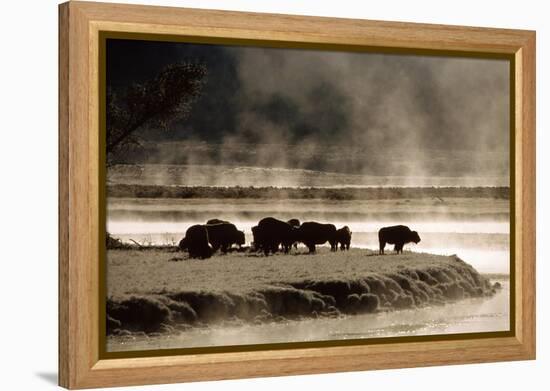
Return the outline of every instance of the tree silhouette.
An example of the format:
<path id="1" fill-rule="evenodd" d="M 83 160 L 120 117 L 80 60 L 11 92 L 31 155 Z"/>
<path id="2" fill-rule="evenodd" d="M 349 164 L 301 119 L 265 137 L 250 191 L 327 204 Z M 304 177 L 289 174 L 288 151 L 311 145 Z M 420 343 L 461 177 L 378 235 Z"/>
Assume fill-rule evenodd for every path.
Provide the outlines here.
<path id="1" fill-rule="evenodd" d="M 184 63 L 167 65 L 156 77 L 143 83 L 135 83 L 126 89 L 120 97 L 109 88 L 107 92 L 106 113 L 107 124 L 106 149 L 108 158 L 112 158 L 118 153 L 138 143 L 136 132 L 142 128 L 155 129 L 167 129 L 170 123 L 176 120 L 186 118 L 189 114 L 193 103 L 200 95 L 207 73 L 206 67 L 202 64 Z"/>

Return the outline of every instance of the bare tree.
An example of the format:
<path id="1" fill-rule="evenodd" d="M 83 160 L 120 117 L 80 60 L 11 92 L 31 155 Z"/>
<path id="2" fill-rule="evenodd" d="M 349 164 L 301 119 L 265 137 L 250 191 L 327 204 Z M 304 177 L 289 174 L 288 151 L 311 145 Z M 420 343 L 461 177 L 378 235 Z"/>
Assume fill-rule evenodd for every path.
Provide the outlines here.
<path id="1" fill-rule="evenodd" d="M 106 106 L 107 126 L 107 134 L 106 147 L 108 158 L 137 143 L 136 132 L 142 128 L 155 129 L 166 129 L 170 123 L 176 120 L 186 118 L 189 114 L 193 103 L 200 95 L 207 72 L 206 68 L 203 64 L 180 63 L 167 66 L 154 78 L 144 83 L 131 85 L 119 98 L 111 89 L 108 89 Z"/>

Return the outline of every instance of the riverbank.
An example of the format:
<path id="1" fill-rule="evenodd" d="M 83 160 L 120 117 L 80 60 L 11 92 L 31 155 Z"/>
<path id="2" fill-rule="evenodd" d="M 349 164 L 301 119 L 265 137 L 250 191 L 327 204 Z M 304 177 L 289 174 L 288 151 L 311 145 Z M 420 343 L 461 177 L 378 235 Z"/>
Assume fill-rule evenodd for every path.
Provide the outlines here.
<path id="1" fill-rule="evenodd" d="M 360 249 L 333 253 L 322 247 L 316 255 L 306 255 L 302 249 L 291 255 L 280 254 L 268 257 L 246 252 L 215 256 L 206 260 L 189 260 L 187 254 L 168 249 L 134 250 L 109 250 L 107 256 L 107 294 L 108 333 L 115 334 L 130 332 L 158 333 L 235 321 L 253 324 L 275 322 L 290 319 L 308 319 L 416 308 L 447 303 L 466 298 L 489 297 L 498 289 L 472 267 L 455 256 L 446 256 L 409 252 L 399 255 L 380 256 L 368 250 Z"/>
<path id="2" fill-rule="evenodd" d="M 434 198 L 442 202 L 442 198 L 452 197 L 459 198 L 483 198 L 501 200 L 508 200 L 510 193 L 509 187 L 362 187 L 285 187 L 224 186 L 222 187 L 208 186 L 143 185 L 139 184 L 108 184 L 107 189 L 107 195 L 112 198 L 183 199 L 203 198 L 212 199 L 266 199 L 283 200 L 306 199 L 335 200 L 372 200 Z"/>

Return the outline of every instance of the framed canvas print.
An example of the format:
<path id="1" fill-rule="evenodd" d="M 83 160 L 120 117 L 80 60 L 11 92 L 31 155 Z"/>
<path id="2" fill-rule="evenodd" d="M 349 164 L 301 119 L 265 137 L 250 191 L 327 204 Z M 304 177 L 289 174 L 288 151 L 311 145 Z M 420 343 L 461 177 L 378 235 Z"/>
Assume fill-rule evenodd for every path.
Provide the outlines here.
<path id="1" fill-rule="evenodd" d="M 60 385 L 69 388 L 80 388 L 528 359 L 535 358 L 535 32 L 527 31 L 79 2 L 60 4 L 60 307 Z"/>

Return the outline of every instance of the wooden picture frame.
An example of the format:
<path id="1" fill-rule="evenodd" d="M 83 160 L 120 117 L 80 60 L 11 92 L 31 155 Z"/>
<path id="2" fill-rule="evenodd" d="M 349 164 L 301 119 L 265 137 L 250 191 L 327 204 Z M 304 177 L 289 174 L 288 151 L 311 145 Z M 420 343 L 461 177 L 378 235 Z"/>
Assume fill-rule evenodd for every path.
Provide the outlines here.
<path id="1" fill-rule="evenodd" d="M 59 5 L 59 385 L 70 389 L 301 374 L 530 359 L 535 359 L 535 32 L 531 31 L 312 17 L 111 4 L 72 1 Z M 100 354 L 100 299 L 101 270 L 98 260 L 104 238 L 99 223 L 101 201 L 99 177 L 101 157 L 99 135 L 100 109 L 99 61 L 99 36 L 105 31 L 257 42 L 289 42 L 306 47 L 330 47 L 368 48 L 378 51 L 427 53 L 442 52 L 507 55 L 513 63 L 511 98 L 513 102 L 514 169 L 515 183 L 511 184 L 515 201 L 513 206 L 515 223 L 511 246 L 515 259 L 511 292 L 514 312 L 511 332 L 505 336 L 470 339 L 441 338 L 411 342 L 392 340 L 388 343 L 248 351 L 238 351 L 167 356 L 103 359 Z"/>

